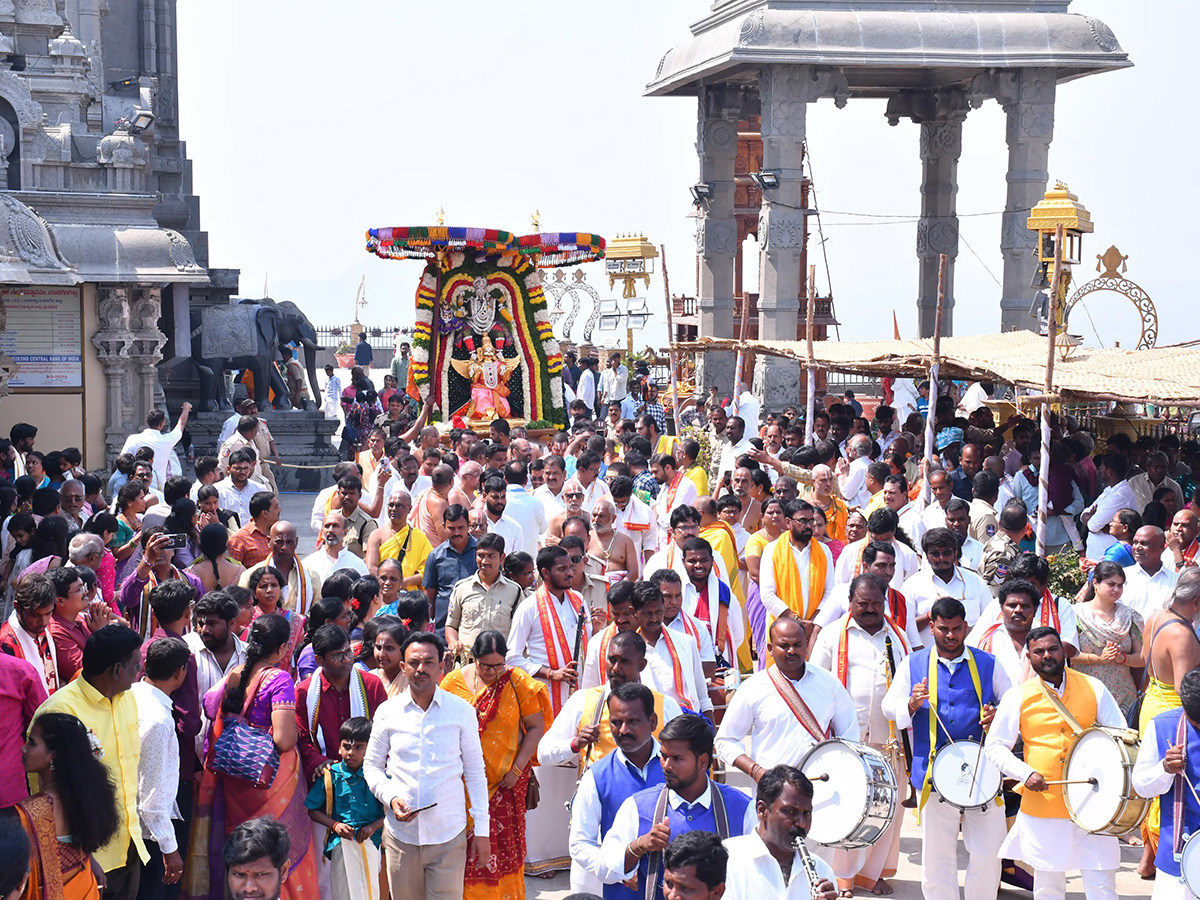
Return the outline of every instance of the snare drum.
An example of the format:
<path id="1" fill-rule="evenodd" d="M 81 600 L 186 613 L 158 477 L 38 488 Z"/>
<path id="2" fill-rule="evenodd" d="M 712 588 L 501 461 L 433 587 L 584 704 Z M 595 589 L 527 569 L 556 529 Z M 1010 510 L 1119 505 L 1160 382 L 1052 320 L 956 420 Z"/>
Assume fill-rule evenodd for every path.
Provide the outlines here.
<path id="1" fill-rule="evenodd" d="M 877 750 L 864 744 L 838 739 L 817 743 L 802 758 L 799 767 L 814 783 L 812 826 L 807 837 L 818 844 L 843 849 L 856 849 L 870 846 L 877 842 L 895 818 L 898 804 L 898 793 L 895 775 L 887 758 Z"/>
<path id="2" fill-rule="evenodd" d="M 1089 833 L 1119 836 L 1139 826 L 1148 813 L 1151 801 L 1138 796 L 1132 787 L 1132 773 L 1137 757 L 1139 744 L 1137 731 L 1118 728 L 1093 727 L 1080 732 L 1067 755 L 1062 778 L 1080 783 L 1063 785 L 1063 793 L 1068 814 L 1074 823 Z M 1094 779 L 1095 783 L 1087 783 L 1087 779 Z"/>
<path id="3" fill-rule="evenodd" d="M 942 800 L 965 811 L 973 809 L 983 810 L 993 803 L 1001 788 L 1002 774 L 980 751 L 980 743 L 968 739 L 950 743 L 938 749 L 932 761 L 930 774 L 932 786 Z"/>
<path id="4" fill-rule="evenodd" d="M 1197 896 L 1200 892 L 1200 833 L 1185 836 L 1183 843 L 1180 858 L 1180 878 L 1189 893 L 1189 896 Z"/>

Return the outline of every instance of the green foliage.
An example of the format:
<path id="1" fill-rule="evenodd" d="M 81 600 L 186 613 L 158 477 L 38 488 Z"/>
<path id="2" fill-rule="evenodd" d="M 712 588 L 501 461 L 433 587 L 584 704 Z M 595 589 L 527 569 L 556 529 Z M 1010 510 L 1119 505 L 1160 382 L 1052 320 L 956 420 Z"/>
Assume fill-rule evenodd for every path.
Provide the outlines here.
<path id="1" fill-rule="evenodd" d="M 1078 553 L 1068 548 L 1062 552 L 1048 556 L 1047 561 L 1050 567 L 1050 581 L 1049 590 L 1055 596 L 1062 596 L 1073 600 L 1085 583 L 1086 577 L 1079 567 L 1080 557 Z"/>

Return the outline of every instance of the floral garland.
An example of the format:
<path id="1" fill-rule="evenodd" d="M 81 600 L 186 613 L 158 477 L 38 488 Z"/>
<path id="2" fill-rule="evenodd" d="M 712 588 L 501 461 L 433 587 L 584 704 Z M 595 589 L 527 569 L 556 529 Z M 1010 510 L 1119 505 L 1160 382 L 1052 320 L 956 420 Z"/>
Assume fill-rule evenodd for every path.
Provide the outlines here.
<path id="1" fill-rule="evenodd" d="M 606 242 L 603 237 L 588 233 L 567 232 L 569 233 L 539 233 L 522 236 L 516 239 L 517 249 L 522 256 L 533 257 L 539 268 L 553 268 L 602 259 L 605 255 Z"/>
<path id="2" fill-rule="evenodd" d="M 511 251 L 515 249 L 513 234 L 495 229 L 489 229 L 443 226 L 395 227 L 369 229 L 366 234 L 368 251 L 386 259 L 416 258 L 433 259 L 446 250 L 467 248 L 489 251 Z"/>

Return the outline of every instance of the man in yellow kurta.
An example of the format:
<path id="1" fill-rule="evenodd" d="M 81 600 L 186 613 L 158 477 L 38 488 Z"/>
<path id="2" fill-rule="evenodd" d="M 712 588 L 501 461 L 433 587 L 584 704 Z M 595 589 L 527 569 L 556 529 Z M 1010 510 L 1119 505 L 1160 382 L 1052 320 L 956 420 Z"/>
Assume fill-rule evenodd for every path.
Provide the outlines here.
<path id="1" fill-rule="evenodd" d="M 735 537 L 731 527 L 717 516 L 716 502 L 711 498 L 702 496 L 697 501 L 696 506 L 701 515 L 700 537 L 706 540 L 725 565 L 731 589 L 741 605 L 745 636 L 737 651 L 740 668 L 747 672 L 752 671 L 752 659 L 750 651 L 750 644 L 752 633 L 746 607 L 745 591 L 739 569 L 739 560 Z"/>
<path id="2" fill-rule="evenodd" d="M 98 742 L 100 757 L 108 770 L 116 792 L 118 827 L 113 837 L 92 856 L 107 875 L 108 890 L 129 896 L 136 895 L 141 866 L 151 859 L 143 842 L 137 807 L 140 746 L 136 700 L 129 689 L 142 673 L 140 648 L 143 641 L 135 630 L 113 623 L 92 634 L 84 649 L 82 671 L 78 678 L 58 690 L 39 708 L 35 717 L 50 713 L 64 713 L 78 718 Z"/>

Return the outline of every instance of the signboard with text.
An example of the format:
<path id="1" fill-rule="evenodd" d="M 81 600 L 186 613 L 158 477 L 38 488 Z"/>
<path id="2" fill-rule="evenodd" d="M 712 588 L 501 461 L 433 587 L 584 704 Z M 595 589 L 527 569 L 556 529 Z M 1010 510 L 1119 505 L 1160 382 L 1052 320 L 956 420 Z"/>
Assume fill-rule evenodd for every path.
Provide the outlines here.
<path id="1" fill-rule="evenodd" d="M 14 388 L 82 388 L 82 325 L 81 291 L 75 287 L 8 287 L 0 291 L 0 348 L 19 364 L 20 369 L 9 383 Z"/>

